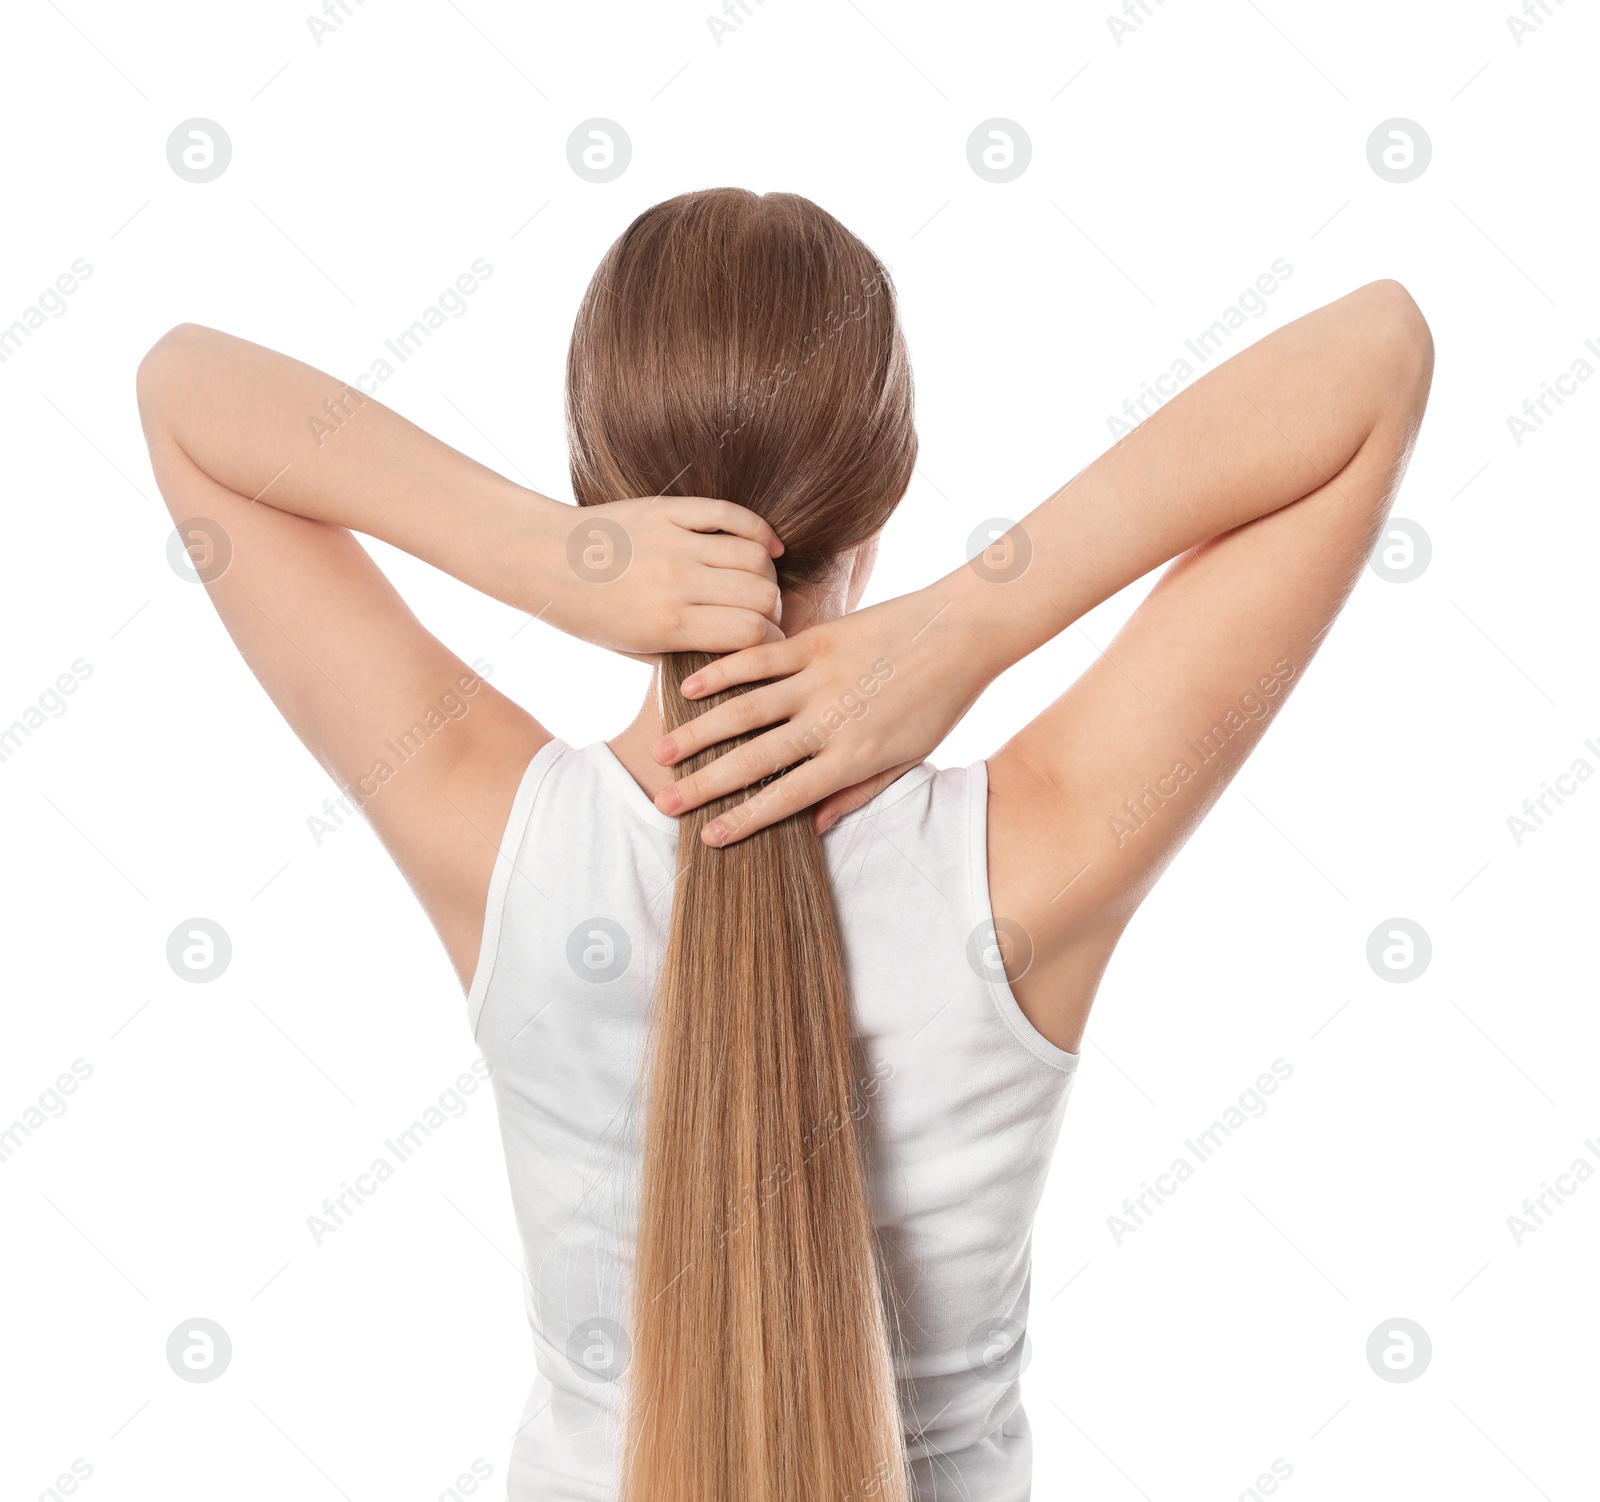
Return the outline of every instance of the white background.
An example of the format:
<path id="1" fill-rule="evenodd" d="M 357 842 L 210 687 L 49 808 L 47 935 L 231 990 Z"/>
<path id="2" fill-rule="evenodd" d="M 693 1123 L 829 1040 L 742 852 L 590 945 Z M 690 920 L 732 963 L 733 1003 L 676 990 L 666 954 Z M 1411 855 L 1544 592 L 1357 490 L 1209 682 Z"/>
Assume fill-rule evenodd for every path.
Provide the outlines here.
<path id="1" fill-rule="evenodd" d="M 1586 1181 L 1519 1245 L 1506 1218 L 1600 1139 L 1591 943 L 1599 785 L 1589 781 L 1519 846 L 1506 820 L 1600 738 L 1593 671 L 1595 381 L 1518 446 L 1505 419 L 1600 340 L 1594 271 L 1594 12 L 1571 3 L 1516 42 L 1501 4 L 1170 0 L 1117 42 L 1100 4 L 922 7 L 903 0 L 766 0 L 718 45 L 703 0 L 531 10 L 502 0 L 368 0 L 318 45 L 297 5 L 23 0 L 8 9 L 1 324 L 81 256 L 93 273 L 0 369 L 8 528 L 0 593 L 0 725 L 19 715 L 80 657 L 93 674 L 1 767 L 8 939 L 0 1130 L 81 1058 L 93 1075 L 0 1165 L 3 1495 L 38 1498 L 78 1459 L 87 1497 L 436 1499 L 481 1457 L 497 1494 L 531 1367 L 503 1163 L 487 1090 L 320 1247 L 306 1219 L 467 1068 L 474 1054 L 446 957 L 369 831 L 352 821 L 316 844 L 306 822 L 334 788 L 279 721 L 194 585 L 176 577 L 134 410 L 136 362 L 174 321 L 212 323 L 353 379 L 478 256 L 494 267 L 468 307 L 381 389 L 381 398 L 468 453 L 568 499 L 559 403 L 566 335 L 602 250 L 646 204 L 724 183 L 811 195 L 867 240 L 894 269 L 919 386 L 920 471 L 888 534 L 872 599 L 948 572 L 980 520 L 1023 514 L 1108 444 L 1107 419 L 1279 257 L 1294 269 L 1236 346 L 1376 276 L 1401 278 L 1430 319 L 1438 347 L 1432 404 L 1397 512 L 1428 531 L 1433 562 L 1407 585 L 1365 574 L 1342 621 L 1263 745 L 1130 928 L 1102 988 L 1035 1243 L 1033 1358 L 1025 1380 L 1041 1498 L 1236 1499 L 1279 1459 L 1287 1498 L 1593 1497 L 1598 1185 Z M 381 546 L 378 552 L 429 626 L 574 744 L 614 733 L 633 712 L 644 670 L 568 640 Z M 1136 603 L 1136 585 L 1000 680 L 934 759 L 959 764 L 988 753 L 1078 674 Z M 1277 1058 L 1294 1074 L 1249 1123 L 1120 1245 L 1107 1220 Z M 163 1355 L 169 1331 L 202 1316 L 230 1332 L 233 1364 L 211 1384 L 179 1382 Z M 198 914 L 232 935 L 233 963 L 211 984 L 187 984 L 166 963 L 167 934 Z M 596 115 L 622 123 L 634 145 L 629 170 L 598 186 L 568 168 L 568 133 Z M 990 116 L 1020 122 L 1034 145 L 1028 171 L 998 186 L 968 168 L 967 135 Z M 195 115 L 221 123 L 234 144 L 228 171 L 198 186 L 168 168 L 167 135 Z M 1427 929 L 1434 959 L 1420 979 L 1391 985 L 1367 965 L 1367 935 L 1396 915 Z M 1391 116 L 1421 123 L 1435 154 L 1421 178 L 1395 185 L 1368 167 L 1367 136 Z M 1382 1382 L 1366 1361 L 1368 1333 L 1399 1316 L 1426 1328 L 1434 1355 L 1416 1381 Z"/>

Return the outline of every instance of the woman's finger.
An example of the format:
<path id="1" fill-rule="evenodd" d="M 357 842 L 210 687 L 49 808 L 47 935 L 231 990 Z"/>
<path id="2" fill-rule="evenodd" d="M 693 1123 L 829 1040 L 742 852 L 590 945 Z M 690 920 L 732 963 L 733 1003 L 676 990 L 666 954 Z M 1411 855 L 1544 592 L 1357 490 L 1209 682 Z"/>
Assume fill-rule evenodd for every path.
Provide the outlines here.
<path id="1" fill-rule="evenodd" d="M 722 754 L 705 766 L 679 780 L 655 795 L 656 806 L 667 814 L 680 814 L 726 795 L 738 792 L 804 758 L 808 754 L 787 725 L 771 730 Z"/>
<path id="2" fill-rule="evenodd" d="M 669 508 L 669 515 L 691 530 L 707 532 L 725 532 L 759 542 L 773 557 L 782 556 L 783 544 L 769 524 L 754 512 L 733 502 L 702 497 L 662 498 Z"/>
<path id="3" fill-rule="evenodd" d="M 791 639 L 780 643 L 756 646 L 734 652 L 707 666 L 684 681 L 682 688 L 686 698 L 701 698 L 737 685 L 790 675 L 800 670 L 809 660 L 809 649 Z"/>
<path id="4" fill-rule="evenodd" d="M 653 750 L 654 759 L 663 766 L 675 765 L 707 748 L 785 720 L 793 694 L 786 684 L 776 683 L 730 698 L 686 722 L 656 744 Z"/>
<path id="5" fill-rule="evenodd" d="M 781 594 L 775 580 L 738 569 L 711 567 L 695 567 L 686 582 L 687 596 L 695 605 L 725 606 L 755 611 L 776 623 L 781 619 Z"/>
<path id="6" fill-rule="evenodd" d="M 706 567 L 727 570 L 739 570 L 776 583 L 776 572 L 772 555 L 761 543 L 747 538 L 717 533 L 702 534 L 696 533 L 692 547 L 697 560 Z"/>
<path id="7" fill-rule="evenodd" d="M 694 605 L 681 610 L 676 628 L 670 631 L 671 650 L 719 654 L 739 652 L 760 644 L 775 644 L 783 642 L 781 627 L 757 609 L 707 605 Z"/>
<path id="8" fill-rule="evenodd" d="M 714 819 L 702 830 L 701 837 L 705 843 L 720 847 L 730 845 L 807 808 L 829 791 L 828 772 L 814 759 L 804 763 Z"/>

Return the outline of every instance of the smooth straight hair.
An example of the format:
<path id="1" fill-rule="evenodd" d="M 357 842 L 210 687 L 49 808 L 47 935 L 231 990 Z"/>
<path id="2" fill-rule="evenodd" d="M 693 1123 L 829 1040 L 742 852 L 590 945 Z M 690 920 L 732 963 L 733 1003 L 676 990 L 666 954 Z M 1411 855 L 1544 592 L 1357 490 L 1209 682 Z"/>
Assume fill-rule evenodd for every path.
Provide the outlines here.
<path id="1" fill-rule="evenodd" d="M 746 796 L 737 793 L 681 818 L 670 928 L 651 1019 L 621 1479 L 622 1502 L 906 1502 L 909 1490 L 886 1295 L 868 1198 L 865 1158 L 871 1088 L 854 1045 L 850 999 L 827 867 L 807 812 L 719 850 L 699 839 L 705 823 Z M 603 258 L 580 308 L 567 361 L 567 417 L 574 493 L 584 506 L 657 494 L 727 498 L 763 515 L 786 545 L 776 569 L 784 588 L 832 580 L 841 555 L 879 531 L 908 487 L 916 455 L 910 374 L 886 268 L 845 226 L 804 197 L 721 189 L 682 195 L 641 213 Z M 662 718 L 669 731 L 730 695 L 688 702 L 680 684 L 712 659 L 689 650 L 665 658 L 659 677 Z M 681 777 L 737 743 L 729 741 L 680 765 Z"/>

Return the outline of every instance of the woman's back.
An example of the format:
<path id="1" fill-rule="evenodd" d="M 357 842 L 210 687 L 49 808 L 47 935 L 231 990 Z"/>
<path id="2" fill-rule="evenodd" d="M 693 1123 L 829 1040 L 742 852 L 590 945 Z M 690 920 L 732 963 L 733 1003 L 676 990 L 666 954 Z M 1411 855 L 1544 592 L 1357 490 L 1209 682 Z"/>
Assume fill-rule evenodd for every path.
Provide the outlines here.
<path id="1" fill-rule="evenodd" d="M 872 1209 L 896 1331 L 892 1342 L 916 1494 L 1017 1502 L 1029 1495 L 1031 1447 L 1018 1384 L 1028 1303 L 1031 1228 L 1078 1058 L 1042 1038 L 1017 1008 L 996 953 L 986 871 L 986 765 L 958 769 L 914 768 L 823 837 L 858 1031 L 857 1116 L 866 1147 Z M 553 739 L 533 759 L 518 791 L 493 878 L 478 972 L 468 997 L 469 1025 L 493 1070 L 516 1214 L 524 1244 L 539 1374 L 514 1449 L 511 1502 L 589 1502 L 614 1495 L 626 1367 L 642 1108 L 641 1061 L 673 897 L 678 822 L 659 812 L 605 743 L 578 750 Z M 801 1164 L 771 1163 L 761 1192 L 778 1199 Z M 722 1234 L 738 1236 L 753 1207 L 729 1205 Z M 808 1151 L 832 1149 L 836 1133 L 819 1121 Z"/>

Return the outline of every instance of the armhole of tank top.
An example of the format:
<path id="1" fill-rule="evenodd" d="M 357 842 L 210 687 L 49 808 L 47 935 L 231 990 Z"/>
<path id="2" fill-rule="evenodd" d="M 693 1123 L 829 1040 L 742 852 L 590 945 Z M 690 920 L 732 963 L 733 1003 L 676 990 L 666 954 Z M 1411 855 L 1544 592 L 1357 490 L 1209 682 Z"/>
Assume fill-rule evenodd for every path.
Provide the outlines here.
<path id="1" fill-rule="evenodd" d="M 989 889 L 987 844 L 988 804 L 987 761 L 978 761 L 967 768 L 970 901 L 975 912 L 992 927 L 995 921 Z M 1008 980 L 982 981 L 1001 1020 L 1019 1043 L 1044 1064 L 1062 1073 L 1069 1073 L 1076 1069 L 1081 1055 L 1060 1049 L 1041 1034 L 1024 1013 Z"/>
<path id="2" fill-rule="evenodd" d="M 467 1018 L 471 1034 L 475 1040 L 497 960 L 508 888 L 524 843 L 533 805 L 549 767 L 569 748 L 565 742 L 554 737 L 535 754 L 522 774 L 499 845 L 488 891 L 478 960 L 466 999 Z"/>

